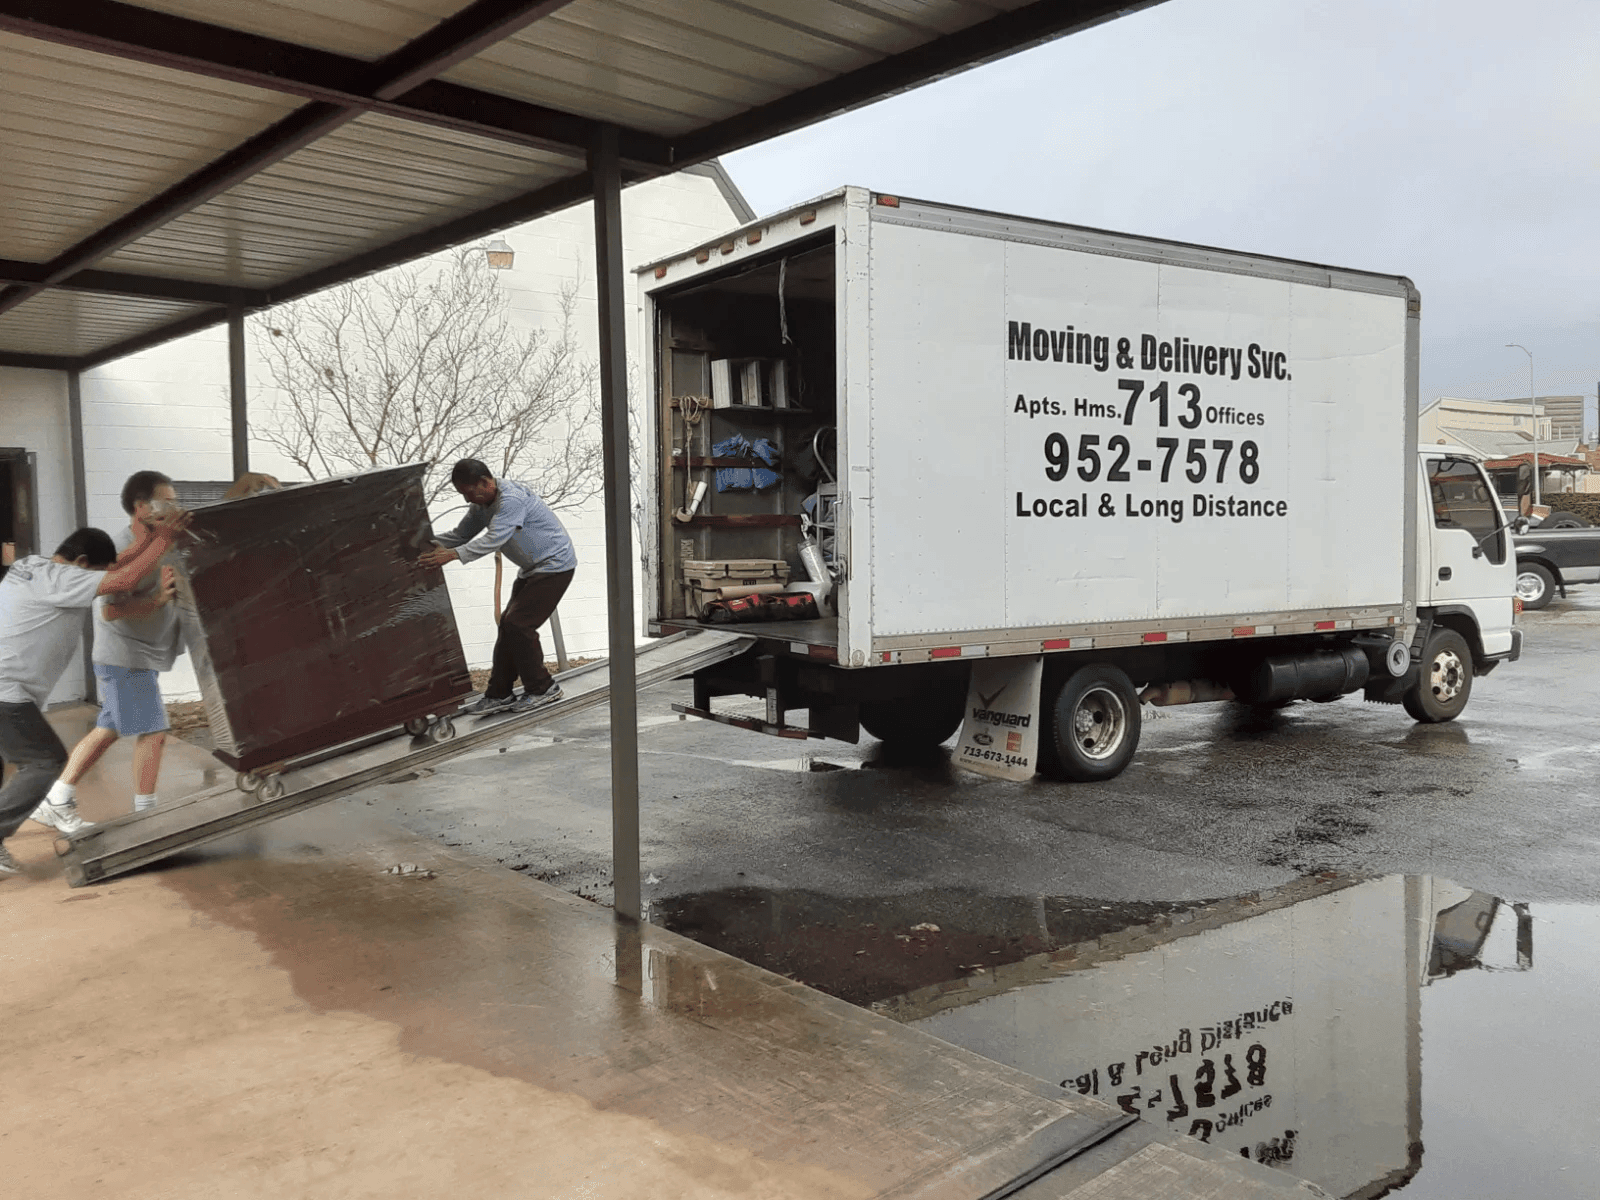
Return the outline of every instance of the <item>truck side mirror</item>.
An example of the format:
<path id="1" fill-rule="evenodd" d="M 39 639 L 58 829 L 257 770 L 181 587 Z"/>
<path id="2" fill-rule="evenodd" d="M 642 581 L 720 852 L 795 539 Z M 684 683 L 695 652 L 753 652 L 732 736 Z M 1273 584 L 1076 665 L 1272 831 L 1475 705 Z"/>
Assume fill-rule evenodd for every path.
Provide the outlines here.
<path id="1" fill-rule="evenodd" d="M 1512 521 L 1511 526 L 1513 532 L 1517 534 L 1525 533 L 1530 526 L 1530 519 L 1526 516 L 1518 516 Z"/>

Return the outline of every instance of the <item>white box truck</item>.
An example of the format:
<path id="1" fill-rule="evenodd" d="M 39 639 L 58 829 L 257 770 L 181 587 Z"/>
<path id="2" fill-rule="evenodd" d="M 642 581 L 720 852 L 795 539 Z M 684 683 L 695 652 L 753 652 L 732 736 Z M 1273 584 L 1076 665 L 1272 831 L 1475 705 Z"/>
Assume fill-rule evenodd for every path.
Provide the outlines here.
<path id="1" fill-rule="evenodd" d="M 1407 279 L 1032 220 L 846 188 L 639 269 L 646 354 L 646 593 L 651 634 L 731 621 L 756 640 L 747 653 L 696 674 L 692 713 L 775 734 L 937 745 L 967 722 L 957 762 L 996 773 L 1044 773 L 1081 782 L 1118 775 L 1137 749 L 1141 704 L 1213 699 L 1268 705 L 1361 692 L 1431 723 L 1456 717 L 1478 677 L 1521 650 L 1513 619 L 1515 564 L 1505 517 L 1476 456 L 1460 447 L 1416 445 L 1419 295 Z M 715 406 L 711 364 L 738 359 L 768 381 L 756 403 Z M 762 717 L 716 712 L 725 696 L 764 698 Z"/>

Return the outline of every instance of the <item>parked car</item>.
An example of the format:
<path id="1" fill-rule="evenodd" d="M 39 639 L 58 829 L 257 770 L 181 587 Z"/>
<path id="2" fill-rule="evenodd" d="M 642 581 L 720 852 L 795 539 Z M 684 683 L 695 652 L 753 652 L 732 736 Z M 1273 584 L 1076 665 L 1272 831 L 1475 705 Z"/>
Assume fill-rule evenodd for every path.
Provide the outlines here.
<path id="1" fill-rule="evenodd" d="M 1516 593 L 1526 611 L 1545 608 L 1558 590 L 1564 598 L 1567 585 L 1600 582 L 1600 528 L 1583 526 L 1575 527 L 1552 524 L 1548 519 L 1538 528 L 1528 528 L 1522 520 L 1515 522 L 1514 544 L 1517 558 Z"/>

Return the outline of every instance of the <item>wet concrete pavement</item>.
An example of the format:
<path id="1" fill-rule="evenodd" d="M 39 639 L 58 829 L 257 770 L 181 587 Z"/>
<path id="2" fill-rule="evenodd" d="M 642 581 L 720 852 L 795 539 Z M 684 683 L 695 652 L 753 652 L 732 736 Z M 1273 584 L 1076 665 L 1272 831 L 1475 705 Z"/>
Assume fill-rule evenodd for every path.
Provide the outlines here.
<path id="1" fill-rule="evenodd" d="M 1525 657 L 1477 682 L 1468 714 L 1450 726 L 1418 727 L 1397 706 L 1304 703 L 1264 718 L 1227 705 L 1164 710 L 1147 721 L 1142 749 L 1127 774 L 1106 785 L 1008 784 L 954 772 L 944 751 L 921 762 L 887 762 L 875 744 L 797 746 L 704 723 L 681 723 L 667 710 L 681 684 L 642 697 L 645 893 L 656 921 L 828 991 L 906 1018 L 905 998 L 942 988 L 970 998 L 1003 976 L 1024 993 L 1038 980 L 1015 977 L 1055 958 L 1081 979 L 1105 975 L 1093 949 L 1142 938 L 1120 963 L 1180 937 L 1191 955 L 1222 912 L 1235 936 L 1272 925 L 1236 915 L 1304 886 L 1375 890 L 1389 897 L 1379 975 L 1413 990 L 1389 988 L 1387 1044 L 1370 1061 L 1323 1055 L 1327 1072 L 1303 1072 L 1311 1093 L 1385 1094 L 1355 1128 L 1417 1129 L 1424 1152 L 1391 1138 L 1380 1155 L 1348 1151 L 1353 1138 L 1310 1099 L 1298 1141 L 1300 1169 L 1321 1160 L 1327 1186 L 1366 1196 L 1400 1185 L 1410 1196 L 1588 1196 L 1600 1171 L 1599 1134 L 1582 1082 L 1600 1065 L 1579 993 L 1600 981 L 1579 946 L 1600 901 L 1600 820 L 1592 714 L 1600 704 L 1600 596 L 1580 591 L 1525 620 Z M 411 827 L 602 902 L 609 900 L 609 815 L 604 718 L 596 714 L 380 792 L 374 803 Z M 1446 901 L 1423 903 L 1417 896 L 1504 898 L 1494 936 L 1503 940 L 1514 901 L 1559 945 L 1530 972 L 1491 963 L 1430 980 L 1425 966 Z M 1077 1058 L 1049 1063 L 1019 1052 L 1004 1060 L 1060 1085 L 1116 1039 L 1103 1028 L 1080 1033 Z M 1295 1171 L 1283 1148 L 1290 1124 L 1274 1131 L 1251 1114 L 1241 1149 Z M 1253 934 L 1300 974 L 1328 956 L 1270 932 Z M 1321 1044 L 1356 1006 L 1331 993 L 1327 1019 L 1300 1021 Z M 1377 986 L 1347 947 L 1334 957 L 1354 998 Z M 987 1015 L 956 1040 L 993 1054 Z M 1149 985 L 1180 1005 L 1188 974 Z M 1531 1007 L 1539 995 L 1540 1028 L 1518 1019 L 1513 995 Z M 1408 1061 L 1420 1064 L 1408 1077 L 1361 1065 Z M 1132 992 L 1079 1002 L 1115 1012 Z M 1198 997 L 1184 1010 L 1191 1030 L 1211 1006 Z M 1204 1115 L 1192 1110 L 1172 1124 L 1180 1132 Z M 1518 1111 L 1508 1122 L 1489 1117 L 1505 1103 Z M 1245 988 L 1241 1012 L 1259 999 Z"/>
<path id="2" fill-rule="evenodd" d="M 1600 606 L 1576 598 L 1528 619 L 1525 659 L 1481 681 L 1465 720 L 1421 729 L 1395 707 L 1302 704 L 1264 720 L 1219 707 L 1172 710 L 1150 719 L 1139 759 L 1119 781 L 1092 787 L 999 783 L 951 771 L 947 754 L 895 763 L 870 744 L 797 746 L 673 716 L 670 686 L 643 696 L 645 891 L 657 921 L 706 945 L 651 928 L 619 947 L 610 917 L 608 754 L 603 715 L 576 719 L 95 889 L 66 890 L 41 829 L 13 840 L 27 878 L 4 883 L 0 1011 L 13 1033 L 14 1117 L 0 1133 L 0 1167 L 30 1195 L 419 1195 L 465 1186 L 493 1195 L 858 1195 L 956 1174 L 971 1197 L 1081 1117 L 1144 1117 L 1018 1196 L 1149 1195 L 1178 1180 L 1193 1194 L 1235 1198 L 1310 1176 L 1336 1195 L 1587 1197 L 1600 1170 L 1592 1081 L 1600 1059 L 1588 1029 L 1600 872 L 1590 719 L 1600 689 L 1587 665 L 1600 647 Z M 125 761 L 103 764 L 111 791 L 85 794 L 86 816 L 104 819 L 125 805 Z M 191 750 L 168 762 L 165 795 L 203 784 L 217 769 Z M 47 1152 L 74 1123 L 95 1133 L 65 1157 Z M 386 875 L 401 861 L 421 862 L 434 877 Z"/>
<path id="3" fill-rule="evenodd" d="M 1179 1198 L 1314 1195 L 1265 1167 L 1241 1168 L 1216 1148 L 1165 1138 L 1116 1109 L 650 926 L 620 928 L 606 909 L 402 830 L 359 799 L 306 811 L 95 888 L 67 889 L 47 830 L 31 825 L 8 841 L 25 872 L 0 884 L 0 1015 L 8 1034 L 0 1167 L 5 1193 L 38 1197 L 330 1197 L 373 1196 L 918 1198 L 976 1200 L 1066 1155 L 1072 1160 L 1013 1194 L 1027 1200 L 1147 1195 L 1154 1179 Z M 107 819 L 127 806 L 128 747 L 118 746 L 79 789 L 89 819 Z M 165 782 L 176 790 L 213 770 L 198 750 L 176 744 Z M 87 728 L 88 710 L 53 715 L 68 739 Z"/>

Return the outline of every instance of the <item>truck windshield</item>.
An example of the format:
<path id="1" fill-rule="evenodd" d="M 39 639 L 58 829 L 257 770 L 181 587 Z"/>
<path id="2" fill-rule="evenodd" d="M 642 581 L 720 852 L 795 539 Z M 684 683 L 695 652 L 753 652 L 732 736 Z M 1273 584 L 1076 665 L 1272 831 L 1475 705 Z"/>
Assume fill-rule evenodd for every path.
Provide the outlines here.
<path id="1" fill-rule="evenodd" d="M 1477 540 L 1490 562 L 1498 565 L 1505 561 L 1505 546 L 1499 504 L 1476 464 L 1458 459 L 1442 459 L 1430 463 L 1430 487 L 1436 525 L 1441 528 L 1457 528 L 1465 530 Z"/>

